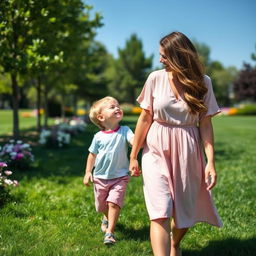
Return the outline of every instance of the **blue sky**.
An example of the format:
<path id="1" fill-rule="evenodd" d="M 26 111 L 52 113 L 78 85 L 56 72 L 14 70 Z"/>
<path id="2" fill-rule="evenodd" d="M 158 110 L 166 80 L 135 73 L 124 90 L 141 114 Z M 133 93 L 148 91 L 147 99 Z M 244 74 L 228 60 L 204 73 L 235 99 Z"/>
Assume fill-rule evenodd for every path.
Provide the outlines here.
<path id="1" fill-rule="evenodd" d="M 90 4 L 95 8 L 93 10 L 102 13 L 104 26 L 97 30 L 98 34 L 96 39 L 102 42 L 107 48 L 110 53 L 117 57 L 117 49 L 125 47 L 125 41 L 129 38 L 132 33 L 136 33 L 143 43 L 144 51 L 147 56 L 154 54 L 153 66 L 160 66 L 159 61 L 159 41 L 161 37 L 173 31 L 180 31 L 187 35 L 190 39 L 194 39 L 209 46 L 211 50 L 210 56 L 211 60 L 219 60 L 225 67 L 232 66 L 236 66 L 239 70 L 244 62 L 253 63 L 250 57 L 252 52 L 255 52 L 256 38 L 256 0 L 86 0 L 85 3 Z"/>

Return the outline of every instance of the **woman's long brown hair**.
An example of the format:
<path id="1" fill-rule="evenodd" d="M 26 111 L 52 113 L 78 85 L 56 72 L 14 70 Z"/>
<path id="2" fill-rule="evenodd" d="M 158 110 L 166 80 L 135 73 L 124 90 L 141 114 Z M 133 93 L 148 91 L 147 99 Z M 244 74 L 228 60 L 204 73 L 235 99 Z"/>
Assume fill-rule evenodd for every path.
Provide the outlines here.
<path id="1" fill-rule="evenodd" d="M 207 91 L 204 80 L 204 69 L 200 61 L 196 50 L 194 46 L 191 42 L 183 33 L 179 32 L 174 32 L 160 39 L 160 44 L 163 48 L 171 69 L 177 77 L 182 86 L 184 93 L 184 99 L 188 105 L 190 109 L 192 114 L 200 113 L 208 110 L 203 101 L 203 98 Z"/>

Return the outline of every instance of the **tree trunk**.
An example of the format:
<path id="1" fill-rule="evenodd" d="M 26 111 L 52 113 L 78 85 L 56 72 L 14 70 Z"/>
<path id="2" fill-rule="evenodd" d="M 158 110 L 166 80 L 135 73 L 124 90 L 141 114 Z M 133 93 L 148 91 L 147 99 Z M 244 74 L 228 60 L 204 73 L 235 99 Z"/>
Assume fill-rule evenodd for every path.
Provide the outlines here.
<path id="1" fill-rule="evenodd" d="M 61 108 L 61 117 L 64 121 L 65 117 L 65 97 L 66 96 L 62 95 Z"/>
<path id="2" fill-rule="evenodd" d="M 36 104 L 37 108 L 37 129 L 39 133 L 41 130 L 41 116 L 40 112 L 41 106 L 41 80 L 39 76 L 37 79 L 37 87 L 36 85 L 37 93 L 37 100 Z"/>
<path id="3" fill-rule="evenodd" d="M 44 109 L 45 113 L 44 116 L 44 128 L 47 128 L 48 126 L 48 115 L 49 117 L 48 108 L 48 92 L 46 86 L 45 87 L 43 92 L 44 104 Z"/>
<path id="4" fill-rule="evenodd" d="M 74 94 L 73 97 L 73 108 L 74 110 L 73 115 L 76 116 L 77 116 L 77 95 Z"/>
<path id="5" fill-rule="evenodd" d="M 12 96 L 13 114 L 13 136 L 16 141 L 19 137 L 19 117 L 18 113 L 19 107 L 19 90 L 17 80 L 17 75 L 15 74 L 11 74 L 12 90 Z"/>

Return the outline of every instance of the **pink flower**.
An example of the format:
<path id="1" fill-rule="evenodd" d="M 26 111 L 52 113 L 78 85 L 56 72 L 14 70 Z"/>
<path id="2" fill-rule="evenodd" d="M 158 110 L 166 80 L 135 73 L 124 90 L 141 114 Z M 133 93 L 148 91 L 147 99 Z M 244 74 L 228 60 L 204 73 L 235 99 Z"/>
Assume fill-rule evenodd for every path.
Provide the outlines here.
<path id="1" fill-rule="evenodd" d="M 12 171 L 8 170 L 7 169 L 4 173 L 8 176 L 12 174 Z"/>
<path id="2" fill-rule="evenodd" d="M 18 181 L 17 180 L 13 180 L 13 186 L 15 186 L 15 187 L 19 185 Z"/>
<path id="3" fill-rule="evenodd" d="M 17 153 L 15 160 L 19 160 L 23 158 L 24 156 L 24 154 L 22 153 Z"/>
<path id="4" fill-rule="evenodd" d="M 0 167 L 7 167 L 7 164 L 4 162 L 0 162 Z"/>

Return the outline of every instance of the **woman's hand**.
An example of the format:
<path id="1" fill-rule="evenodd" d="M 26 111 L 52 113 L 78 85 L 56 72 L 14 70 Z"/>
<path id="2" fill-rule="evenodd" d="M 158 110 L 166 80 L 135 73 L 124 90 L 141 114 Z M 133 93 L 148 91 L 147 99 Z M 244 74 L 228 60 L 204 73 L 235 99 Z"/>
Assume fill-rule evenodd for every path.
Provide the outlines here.
<path id="1" fill-rule="evenodd" d="M 207 190 L 210 190 L 216 185 L 217 181 L 217 176 L 214 165 L 212 164 L 208 164 L 208 162 L 205 168 L 205 181 L 207 185 Z"/>
<path id="2" fill-rule="evenodd" d="M 137 159 L 132 159 L 130 160 L 129 171 L 131 172 L 131 176 L 135 176 L 136 177 L 140 176 L 141 172 L 138 161 Z"/>

